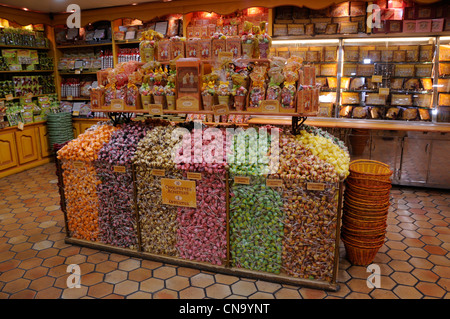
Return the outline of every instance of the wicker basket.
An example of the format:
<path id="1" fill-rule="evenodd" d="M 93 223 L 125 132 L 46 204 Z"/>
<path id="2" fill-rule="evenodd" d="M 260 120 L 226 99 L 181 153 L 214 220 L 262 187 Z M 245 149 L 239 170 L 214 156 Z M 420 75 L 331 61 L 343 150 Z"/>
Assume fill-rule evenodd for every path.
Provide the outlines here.
<path id="1" fill-rule="evenodd" d="M 364 187 L 360 185 L 355 185 L 350 183 L 346 183 L 346 186 L 348 190 L 362 195 L 377 196 L 385 196 L 390 195 L 390 188 L 386 190 L 380 189 L 375 189 L 368 187 Z"/>
<path id="2" fill-rule="evenodd" d="M 381 225 L 383 226 L 373 229 L 359 229 L 347 224 L 343 224 L 342 227 L 341 231 L 356 238 L 360 238 L 366 240 L 370 240 L 378 238 L 380 236 L 385 236 L 386 234 L 386 225 Z"/>
<path id="3" fill-rule="evenodd" d="M 343 225 L 351 225 L 358 228 L 365 229 L 371 229 L 379 227 L 383 225 L 386 226 L 387 216 L 379 219 L 371 220 L 363 219 L 356 216 L 348 213 L 349 212 L 345 212 L 343 215 L 342 220 Z"/>
<path id="4" fill-rule="evenodd" d="M 376 200 L 367 199 L 367 197 L 358 196 L 348 192 L 346 194 L 345 192 L 344 200 L 356 205 L 360 205 L 363 207 L 375 207 L 386 206 L 391 203 L 390 202 L 390 198 L 386 196 L 386 197 L 383 198 L 381 197 Z"/>
<path id="5" fill-rule="evenodd" d="M 372 215 L 370 216 L 377 215 L 381 215 L 386 213 L 389 209 L 389 205 L 382 206 L 378 207 L 371 207 L 367 206 L 363 207 L 359 205 L 356 205 L 347 201 L 344 201 L 344 207 L 347 208 L 351 209 L 352 211 L 356 213 L 360 213 L 363 215 Z"/>
<path id="6" fill-rule="evenodd" d="M 355 246 L 363 248 L 371 248 L 379 246 L 385 243 L 385 237 L 384 235 L 369 239 L 362 239 L 356 236 L 343 232 L 341 232 L 341 239 L 345 242 L 349 243 Z"/>
<path id="7" fill-rule="evenodd" d="M 355 246 L 343 240 L 347 258 L 352 265 L 366 266 L 372 263 L 382 245 L 377 246 L 368 248 L 366 248 Z"/>
<path id="8" fill-rule="evenodd" d="M 390 201 L 390 194 L 384 195 L 375 195 L 361 194 L 352 190 L 348 189 L 345 193 L 344 196 L 358 199 L 364 202 L 383 202 Z"/>
<path id="9" fill-rule="evenodd" d="M 379 221 L 387 218 L 388 213 L 387 209 L 384 213 L 374 214 L 367 214 L 359 212 L 347 207 L 344 207 L 344 214 L 351 217 L 356 219 L 360 219 L 361 221 L 365 221 L 372 222 Z"/>
<path id="10" fill-rule="evenodd" d="M 389 167 L 389 165 L 377 161 L 371 160 L 362 159 L 360 160 L 355 160 L 351 162 L 349 166 L 350 176 L 358 177 L 363 178 L 372 177 L 383 180 L 389 181 L 391 176 L 393 172 Z"/>
<path id="11" fill-rule="evenodd" d="M 354 185 L 365 187 L 373 189 L 391 189 L 392 186 L 390 180 L 388 181 L 371 177 L 358 177 L 350 175 L 349 175 L 347 179 L 347 182 Z"/>

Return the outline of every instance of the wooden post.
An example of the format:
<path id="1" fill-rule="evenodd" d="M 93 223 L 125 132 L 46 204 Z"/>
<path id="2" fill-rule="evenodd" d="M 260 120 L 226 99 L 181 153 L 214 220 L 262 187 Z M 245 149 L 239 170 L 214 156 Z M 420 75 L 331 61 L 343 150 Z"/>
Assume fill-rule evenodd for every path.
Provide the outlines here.
<path id="1" fill-rule="evenodd" d="M 340 243 L 340 231 L 342 212 L 343 193 L 344 183 L 345 182 L 341 181 L 339 183 L 338 200 L 337 217 L 336 215 L 337 220 L 336 223 L 335 248 L 334 265 L 332 279 L 332 284 L 336 284 L 339 265 L 339 261 L 340 255 L 339 257 Z"/>
<path id="2" fill-rule="evenodd" d="M 229 188 L 229 175 L 228 171 L 225 172 L 226 188 L 226 238 L 227 246 L 226 261 L 225 263 L 226 267 L 230 267 L 230 223 L 229 198 L 229 193 L 230 195 Z"/>
<path id="3" fill-rule="evenodd" d="M 142 241 L 141 236 L 139 208 L 137 200 L 137 195 L 136 174 L 135 164 L 132 164 L 132 168 L 133 188 L 134 194 L 133 198 L 134 202 L 134 206 L 136 222 L 137 233 L 138 243 L 138 251 L 142 252 Z"/>

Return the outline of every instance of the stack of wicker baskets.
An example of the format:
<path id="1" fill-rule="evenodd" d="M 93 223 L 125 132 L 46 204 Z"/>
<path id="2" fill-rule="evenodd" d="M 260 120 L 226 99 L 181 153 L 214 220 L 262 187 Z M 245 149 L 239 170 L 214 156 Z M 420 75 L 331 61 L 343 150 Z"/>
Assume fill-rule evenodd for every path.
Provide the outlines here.
<path id="1" fill-rule="evenodd" d="M 371 160 L 357 160 L 351 162 L 349 168 L 350 174 L 347 179 L 344 197 L 343 216 L 342 220 L 341 237 L 345 247 L 348 260 L 355 265 L 367 265 L 371 264 L 381 246 L 384 244 L 387 224 L 387 217 L 390 204 L 390 190 L 392 186 L 390 179 L 392 172 L 387 164 Z"/>

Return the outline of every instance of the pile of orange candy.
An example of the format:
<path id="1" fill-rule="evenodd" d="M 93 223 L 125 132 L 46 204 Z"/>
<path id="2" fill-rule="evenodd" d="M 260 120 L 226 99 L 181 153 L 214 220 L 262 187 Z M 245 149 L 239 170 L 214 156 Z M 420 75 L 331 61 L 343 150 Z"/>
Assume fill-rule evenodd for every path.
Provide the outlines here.
<path id="1" fill-rule="evenodd" d="M 66 201 L 67 225 L 72 238 L 94 241 L 98 239 L 99 228 L 98 223 L 98 204 L 97 185 L 102 182 L 98 179 L 93 162 L 97 157 L 100 150 L 110 139 L 112 133 L 118 128 L 108 125 L 101 125 L 80 135 L 62 148 L 57 153 L 62 165 L 64 186 L 64 193 Z"/>

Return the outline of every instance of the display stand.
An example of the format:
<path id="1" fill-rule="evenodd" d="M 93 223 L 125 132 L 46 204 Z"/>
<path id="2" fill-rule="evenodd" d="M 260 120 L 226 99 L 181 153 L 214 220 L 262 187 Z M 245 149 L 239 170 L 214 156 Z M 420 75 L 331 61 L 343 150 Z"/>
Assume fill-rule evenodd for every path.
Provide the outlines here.
<path id="1" fill-rule="evenodd" d="M 139 223 L 140 218 L 137 200 L 138 193 L 136 179 L 136 169 L 133 163 L 132 170 L 134 197 L 133 201 L 137 225 L 137 232 L 138 242 L 137 249 L 132 249 L 115 246 L 96 241 L 90 241 L 71 237 L 67 224 L 67 214 L 65 202 L 63 174 L 62 167 L 60 160 L 56 158 L 57 173 L 60 186 L 60 194 L 62 203 L 61 208 L 65 217 L 66 232 L 65 243 L 71 244 L 118 254 L 186 267 L 219 273 L 268 281 L 272 282 L 302 286 L 318 289 L 322 289 L 330 291 L 339 291 L 339 286 L 337 281 L 339 262 L 339 252 L 340 222 L 341 216 L 344 184 L 343 181 L 339 182 L 336 190 L 338 195 L 336 217 L 336 229 L 334 243 L 334 256 L 332 273 L 332 277 L 330 281 L 305 278 L 298 278 L 281 273 L 277 274 L 231 266 L 230 241 L 230 205 L 229 201 L 230 189 L 230 177 L 227 171 L 225 176 L 226 184 L 226 218 L 227 246 L 226 258 L 223 265 L 215 265 L 210 263 L 151 253 L 143 251 L 142 246 L 142 236 Z"/>

